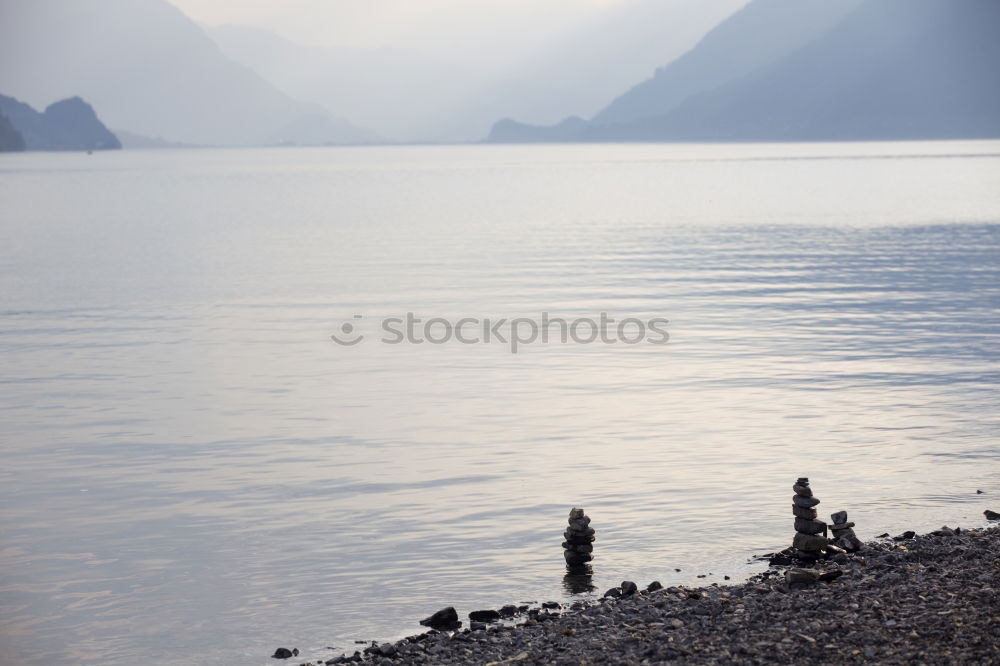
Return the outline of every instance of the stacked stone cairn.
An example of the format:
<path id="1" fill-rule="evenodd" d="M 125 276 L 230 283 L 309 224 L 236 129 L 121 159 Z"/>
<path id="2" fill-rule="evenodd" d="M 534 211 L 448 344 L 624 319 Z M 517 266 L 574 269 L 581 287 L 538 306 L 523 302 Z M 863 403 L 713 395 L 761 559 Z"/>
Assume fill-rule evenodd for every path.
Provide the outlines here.
<path id="1" fill-rule="evenodd" d="M 846 511 L 841 511 L 830 515 L 833 523 L 830 527 L 832 534 L 832 543 L 848 552 L 856 552 L 862 548 L 862 543 L 853 530 L 854 522 L 848 522 L 848 515 Z"/>
<path id="2" fill-rule="evenodd" d="M 814 507 L 821 502 L 814 496 L 810 487 L 808 478 L 802 477 L 797 480 L 793 486 L 793 513 L 795 517 L 794 528 L 796 532 L 792 546 L 797 556 L 803 559 L 816 559 L 826 554 L 828 546 L 827 533 L 827 524 L 817 519 L 817 511 Z"/>
<path id="3" fill-rule="evenodd" d="M 593 558 L 593 543 L 595 539 L 595 530 L 590 527 L 591 519 L 585 515 L 584 510 L 579 508 L 573 508 L 569 515 L 567 530 L 563 533 L 565 540 L 562 545 L 567 566 L 571 573 L 586 571 L 587 565 Z"/>

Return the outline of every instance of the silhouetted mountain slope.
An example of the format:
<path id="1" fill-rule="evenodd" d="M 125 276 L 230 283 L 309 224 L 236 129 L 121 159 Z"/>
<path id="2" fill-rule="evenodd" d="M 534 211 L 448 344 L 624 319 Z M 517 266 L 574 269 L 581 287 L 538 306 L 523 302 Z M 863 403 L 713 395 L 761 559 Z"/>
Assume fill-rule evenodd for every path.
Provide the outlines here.
<path id="1" fill-rule="evenodd" d="M 737 83 L 693 97 L 668 114 L 617 126 L 589 127 L 584 134 L 586 140 L 839 140 L 1000 137 L 1000 87 L 996 84 L 1000 63 L 1000 3 L 995 0 L 869 0 L 820 39 Z"/>
<path id="2" fill-rule="evenodd" d="M 26 147 L 23 137 L 4 115 L 0 114 L 0 152 L 17 152 L 24 151 Z"/>
<path id="3" fill-rule="evenodd" d="M 645 117 L 665 114 L 692 95 L 711 90 L 744 77 L 772 63 L 814 40 L 859 6 L 862 0 L 755 0 L 714 28 L 690 51 L 656 72 L 656 76 L 639 84 L 615 100 L 591 119 L 594 124 L 625 123 Z"/>
<path id="4" fill-rule="evenodd" d="M 203 145 L 237 145 L 273 143 L 274 136 L 303 117 L 322 115 L 330 120 L 322 141 L 350 143 L 376 141 L 379 137 L 342 120 L 333 119 L 323 107 L 295 101 L 277 90 L 252 71 L 227 59 L 197 25 L 164 0 L 3 0 L 3 38 L 0 42 L 0 89 L 38 106 L 69 92 L 83 96 L 101 110 L 102 116 L 110 125 L 144 135 Z M 283 141 L 299 142 L 300 136 L 280 136 Z"/>
<path id="5" fill-rule="evenodd" d="M 23 138 L 25 147 L 30 150 L 112 150 L 121 148 L 120 142 L 99 120 L 91 106 L 78 97 L 61 100 L 50 105 L 41 113 L 11 97 L 0 95 L 0 113 L 6 117 Z"/>
<path id="6" fill-rule="evenodd" d="M 488 142 L 501 143 L 518 143 L 549 142 L 571 140 L 587 127 L 587 122 L 581 118 L 573 116 L 565 119 L 555 126 L 535 126 L 518 122 L 510 119 L 504 119 L 495 123 L 487 139 Z"/>
<path id="7" fill-rule="evenodd" d="M 639 87 L 621 98 L 616 113 L 640 114 L 644 95 L 653 99 L 649 116 L 614 124 L 591 123 L 571 134 L 549 128 L 520 128 L 520 138 L 508 128 L 501 141 L 710 141 L 922 139 L 1000 137 L 1000 87 L 995 82 L 1000 66 L 1000 41 L 995 37 L 1000 26 L 1000 3 L 995 0 L 867 0 L 810 43 L 719 87 L 689 96 L 666 113 L 656 113 L 668 97 L 652 95 L 652 86 L 639 95 Z M 702 61 L 714 77 L 721 73 L 715 58 L 694 53 L 708 44 L 717 54 L 723 48 L 716 40 L 726 37 L 736 44 L 757 43 L 733 32 L 734 26 L 749 30 L 766 16 L 754 13 L 755 22 L 744 22 L 751 8 L 773 11 L 772 23 L 781 24 L 788 4 L 778 0 L 757 0 L 731 19 L 729 27 L 721 26 L 678 65 L 678 72 Z M 687 82 L 698 76 L 695 71 L 669 75 Z M 731 60 L 741 60 L 742 54 L 734 49 Z"/>

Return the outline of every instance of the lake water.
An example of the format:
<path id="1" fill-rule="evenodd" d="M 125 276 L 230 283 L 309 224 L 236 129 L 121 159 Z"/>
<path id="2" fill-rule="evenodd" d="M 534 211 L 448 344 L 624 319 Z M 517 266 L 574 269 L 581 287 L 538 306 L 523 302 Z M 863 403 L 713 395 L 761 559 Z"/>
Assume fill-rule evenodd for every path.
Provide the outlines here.
<path id="1" fill-rule="evenodd" d="M 334 656 L 358 639 L 390 639 L 419 631 L 416 621 L 447 604 L 466 612 L 516 601 L 568 600 L 560 544 L 568 510 L 582 505 L 598 530 L 593 583 L 599 593 L 624 579 L 680 585 L 740 578 L 757 569 L 747 559 L 791 543 L 790 485 L 797 476 L 811 476 L 823 516 L 847 508 L 860 536 L 983 522 L 982 510 L 1000 504 L 1000 141 L 879 144 L 497 146 L 168 151 L 0 155 L 0 650 L 5 664 L 266 664 L 278 645 L 304 649 L 303 659 Z M 410 312 L 423 319 L 600 318 L 667 319 L 668 344 L 537 341 L 512 352 L 509 342 L 385 344 L 381 321 Z M 336 344 L 347 323 L 354 346 Z"/>

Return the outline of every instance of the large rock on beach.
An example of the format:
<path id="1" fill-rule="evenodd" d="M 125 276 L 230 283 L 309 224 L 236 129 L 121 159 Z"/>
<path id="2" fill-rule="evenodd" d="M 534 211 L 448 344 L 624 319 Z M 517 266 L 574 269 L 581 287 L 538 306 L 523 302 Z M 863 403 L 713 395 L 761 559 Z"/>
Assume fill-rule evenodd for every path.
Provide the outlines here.
<path id="1" fill-rule="evenodd" d="M 491 622 L 495 622 L 501 619 L 501 613 L 495 610 L 480 610 L 470 612 L 469 615 L 470 621 L 477 622 L 483 622 L 487 623 Z"/>
<path id="2" fill-rule="evenodd" d="M 457 613 L 454 607 L 447 607 L 436 612 L 430 616 L 420 621 L 419 624 L 437 630 L 448 630 L 457 628 L 461 626 Z"/>

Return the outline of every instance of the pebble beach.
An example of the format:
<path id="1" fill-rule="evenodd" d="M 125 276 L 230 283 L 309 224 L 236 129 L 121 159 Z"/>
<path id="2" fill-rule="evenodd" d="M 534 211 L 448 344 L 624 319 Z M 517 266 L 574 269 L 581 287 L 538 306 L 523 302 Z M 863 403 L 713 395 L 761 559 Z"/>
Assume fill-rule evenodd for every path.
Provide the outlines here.
<path id="1" fill-rule="evenodd" d="M 403 664 L 521 665 L 536 664 L 773 664 L 777 663 L 1000 664 L 1000 526 L 978 529 L 941 529 L 925 535 L 906 534 L 872 540 L 856 553 L 844 554 L 806 566 L 772 566 L 744 584 L 693 588 L 635 584 L 628 581 L 608 591 L 602 599 L 566 607 L 548 603 L 539 608 L 507 607 L 503 615 L 517 614 L 509 621 L 464 623 L 461 629 L 428 632 L 324 660 L 305 660 L 295 654 L 286 663 L 319 665 L 362 662 L 384 666 Z M 493 614 L 480 611 L 476 617 L 488 618 Z"/>

